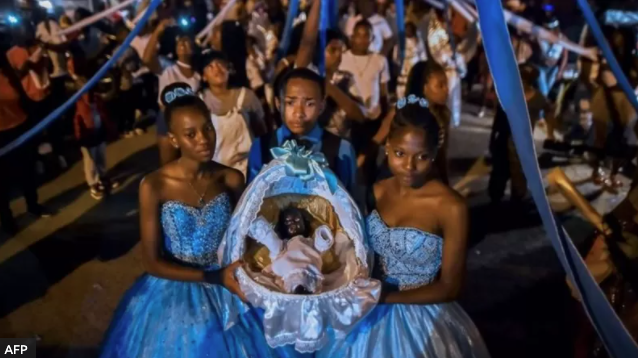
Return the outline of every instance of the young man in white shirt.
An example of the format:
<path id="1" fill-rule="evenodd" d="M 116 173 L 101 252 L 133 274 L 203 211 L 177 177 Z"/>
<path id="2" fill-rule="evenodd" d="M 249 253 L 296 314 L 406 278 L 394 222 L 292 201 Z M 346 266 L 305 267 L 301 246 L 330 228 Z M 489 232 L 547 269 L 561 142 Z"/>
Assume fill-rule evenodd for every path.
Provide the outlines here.
<path id="1" fill-rule="evenodd" d="M 381 54 L 387 57 L 394 45 L 394 39 L 392 30 L 387 20 L 376 12 L 377 3 L 373 0 L 357 0 L 358 15 L 348 18 L 344 31 L 349 38 L 353 35 L 356 24 L 362 20 L 367 20 L 371 25 L 374 36 L 369 46 L 369 52 Z"/>
<path id="2" fill-rule="evenodd" d="M 339 69 L 353 74 L 361 92 L 361 96 L 367 110 L 368 118 L 376 119 L 381 115 L 382 107 L 382 103 L 387 102 L 388 88 L 388 83 L 390 79 L 389 67 L 387 60 L 384 56 L 369 51 L 369 46 L 374 37 L 372 26 L 367 20 L 361 20 L 355 25 L 353 33 L 350 39 L 350 43 L 351 49 L 343 54 L 342 60 Z"/>

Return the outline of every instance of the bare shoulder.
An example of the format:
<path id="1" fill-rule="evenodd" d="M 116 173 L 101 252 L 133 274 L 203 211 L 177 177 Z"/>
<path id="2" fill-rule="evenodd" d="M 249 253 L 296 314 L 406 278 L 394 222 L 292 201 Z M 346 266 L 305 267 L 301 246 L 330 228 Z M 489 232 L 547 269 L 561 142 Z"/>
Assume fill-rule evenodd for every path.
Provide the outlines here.
<path id="1" fill-rule="evenodd" d="M 390 192 L 392 191 L 391 186 L 392 182 L 392 178 L 388 178 L 378 182 L 373 185 L 372 190 L 375 198 L 377 199 L 382 198 L 385 194 Z"/>
<path id="2" fill-rule="evenodd" d="M 176 161 L 171 163 L 167 164 L 156 170 L 146 175 L 142 180 L 140 184 L 140 193 L 144 192 L 148 194 L 149 193 L 159 194 L 166 183 L 170 178 L 175 177 Z"/>
<path id="3" fill-rule="evenodd" d="M 466 199 L 457 192 L 448 186 L 442 183 L 437 182 L 435 188 L 440 199 L 439 204 L 440 210 L 444 213 L 446 217 L 453 217 L 466 216 L 468 209 Z"/>
<path id="4" fill-rule="evenodd" d="M 238 170 L 224 165 L 216 162 L 213 165 L 214 175 L 219 179 L 218 183 L 220 182 L 229 187 L 234 188 L 244 185 L 245 181 L 244 176 L 242 172 Z"/>

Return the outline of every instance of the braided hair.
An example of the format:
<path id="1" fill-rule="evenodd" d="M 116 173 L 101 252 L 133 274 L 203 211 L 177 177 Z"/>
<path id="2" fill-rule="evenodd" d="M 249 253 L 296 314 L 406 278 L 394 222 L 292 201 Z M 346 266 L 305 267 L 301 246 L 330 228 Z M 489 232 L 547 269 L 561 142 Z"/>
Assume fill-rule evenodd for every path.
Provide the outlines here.
<path id="1" fill-rule="evenodd" d="M 439 123 L 428 107 L 427 101 L 425 99 L 410 95 L 407 100 L 404 98 L 399 101 L 396 112 L 390 127 L 388 138 L 392 138 L 402 130 L 409 128 L 420 129 L 425 133 L 428 155 L 431 159 L 435 158 L 444 141 L 444 132 Z"/>

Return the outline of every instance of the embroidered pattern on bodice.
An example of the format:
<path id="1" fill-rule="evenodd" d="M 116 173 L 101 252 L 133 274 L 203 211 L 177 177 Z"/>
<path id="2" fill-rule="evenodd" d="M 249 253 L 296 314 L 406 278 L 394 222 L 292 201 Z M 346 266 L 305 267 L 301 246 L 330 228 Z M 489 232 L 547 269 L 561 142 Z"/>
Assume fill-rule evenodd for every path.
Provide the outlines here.
<path id="1" fill-rule="evenodd" d="M 389 228 L 376 210 L 367 217 L 367 227 L 370 243 L 378 258 L 378 270 L 381 274 L 380 279 L 397 287 L 401 290 L 410 289 L 426 285 L 435 280 L 441 267 L 443 238 L 414 228 L 403 227 Z"/>
<path id="2" fill-rule="evenodd" d="M 164 236 L 164 249 L 174 259 L 189 266 L 212 268 L 217 267 L 218 263 L 217 251 L 230 221 L 231 209 L 230 196 L 226 193 L 222 193 L 207 203 L 204 207 L 196 208 L 177 201 L 169 201 L 164 203 L 161 208 L 161 220 Z"/>

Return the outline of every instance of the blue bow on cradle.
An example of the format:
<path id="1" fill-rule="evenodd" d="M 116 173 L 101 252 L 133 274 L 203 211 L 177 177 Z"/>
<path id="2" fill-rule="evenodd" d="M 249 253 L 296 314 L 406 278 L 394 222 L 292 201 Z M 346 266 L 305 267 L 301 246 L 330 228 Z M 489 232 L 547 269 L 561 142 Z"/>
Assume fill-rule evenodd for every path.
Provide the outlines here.
<path id="1" fill-rule="evenodd" d="M 332 194 L 336 192 L 338 185 L 338 181 L 336 176 L 328 167 L 328 163 L 325 157 L 322 153 L 310 150 L 303 146 L 299 146 L 295 140 L 288 140 L 280 147 L 271 148 L 271 152 L 274 158 L 283 161 L 285 165 L 286 175 L 298 177 L 303 181 L 307 181 L 319 177 L 325 180 Z"/>

